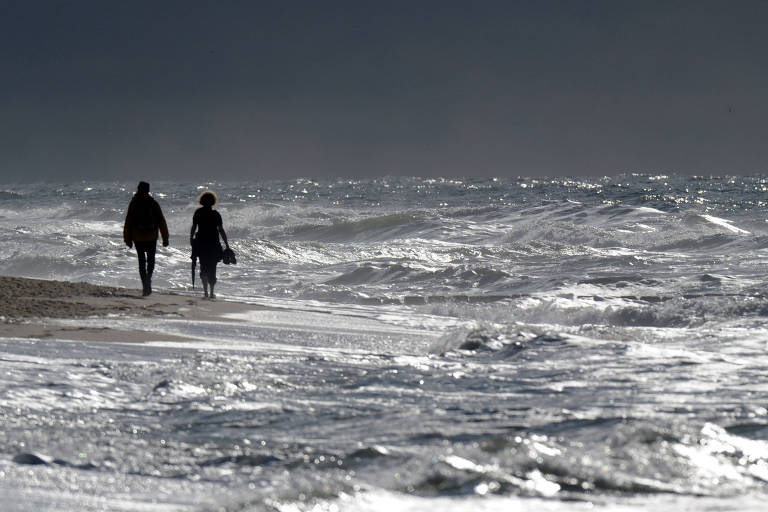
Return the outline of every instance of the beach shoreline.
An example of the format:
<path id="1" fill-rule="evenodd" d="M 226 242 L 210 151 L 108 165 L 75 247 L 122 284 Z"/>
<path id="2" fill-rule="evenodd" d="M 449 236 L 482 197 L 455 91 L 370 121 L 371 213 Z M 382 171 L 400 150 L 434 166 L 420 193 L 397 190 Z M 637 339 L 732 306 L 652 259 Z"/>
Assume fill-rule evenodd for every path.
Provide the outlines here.
<path id="1" fill-rule="evenodd" d="M 176 293 L 156 292 L 144 298 L 139 290 L 97 285 L 86 283 L 4 276 L 0 276 L 0 338 L 56 339 L 113 342 L 183 341 L 187 338 L 152 331 L 152 319 L 160 317 L 196 320 L 225 320 L 225 315 L 251 310 L 258 306 L 224 300 L 207 300 L 202 297 Z M 140 324 L 147 328 L 127 330 L 101 326 L 73 325 L 72 319 L 118 318 L 147 319 Z"/>

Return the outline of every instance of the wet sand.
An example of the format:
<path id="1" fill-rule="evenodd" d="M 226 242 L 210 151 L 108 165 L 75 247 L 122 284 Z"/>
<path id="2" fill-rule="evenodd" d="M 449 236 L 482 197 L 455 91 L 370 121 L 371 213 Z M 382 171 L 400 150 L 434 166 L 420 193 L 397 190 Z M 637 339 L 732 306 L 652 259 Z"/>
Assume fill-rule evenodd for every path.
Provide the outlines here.
<path id="1" fill-rule="evenodd" d="M 51 338 L 86 341 L 109 341 L 134 342 L 185 339 L 147 330 L 127 331 L 101 327 L 63 325 L 58 320 L 101 317 L 132 318 L 147 318 L 146 325 L 151 327 L 151 318 L 161 316 L 195 320 L 223 320 L 222 315 L 246 311 L 259 307 L 241 303 L 218 300 L 213 301 L 190 295 L 156 292 L 147 297 L 142 297 L 140 290 L 110 287 L 81 283 L 0 276 L 0 337 L 13 338 Z"/>

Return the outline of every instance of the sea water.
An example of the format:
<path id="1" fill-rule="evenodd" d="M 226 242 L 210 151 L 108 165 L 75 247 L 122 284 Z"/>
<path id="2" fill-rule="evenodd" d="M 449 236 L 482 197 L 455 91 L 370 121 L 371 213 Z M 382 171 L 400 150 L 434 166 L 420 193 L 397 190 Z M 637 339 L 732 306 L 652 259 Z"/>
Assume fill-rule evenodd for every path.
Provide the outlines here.
<path id="1" fill-rule="evenodd" d="M 158 250 L 155 290 L 192 295 L 188 235 L 198 194 L 212 187 L 239 264 L 219 267 L 218 299 L 249 302 L 254 309 L 220 321 L 164 316 L 138 320 L 118 316 L 59 321 L 66 325 L 151 330 L 170 341 L 135 344 L 16 339 L 0 339 L 0 498 L 3 510 L 383 511 L 409 510 L 762 510 L 768 497 L 768 305 L 765 289 L 768 258 L 768 179 L 760 176 L 677 176 L 630 174 L 614 177 L 574 179 L 436 179 L 404 178 L 265 181 L 234 183 L 152 183 L 152 193 L 166 212 L 172 245 Z M 0 274 L 139 287 L 135 254 L 122 243 L 122 222 L 136 183 L 77 183 L 0 186 Z"/>

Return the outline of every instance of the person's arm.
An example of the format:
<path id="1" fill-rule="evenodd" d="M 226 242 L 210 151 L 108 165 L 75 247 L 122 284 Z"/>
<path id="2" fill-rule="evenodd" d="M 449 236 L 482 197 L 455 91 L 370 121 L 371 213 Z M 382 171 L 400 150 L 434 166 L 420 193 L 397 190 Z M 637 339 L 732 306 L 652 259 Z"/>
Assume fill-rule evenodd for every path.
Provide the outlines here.
<path id="1" fill-rule="evenodd" d="M 155 203 L 160 222 L 159 223 L 160 232 L 163 240 L 163 246 L 166 247 L 169 245 L 169 233 L 166 220 L 162 212 L 162 210 L 159 204 Z"/>
<path id="2" fill-rule="evenodd" d="M 124 226 L 123 235 L 125 244 L 130 248 L 132 247 L 133 243 L 132 239 L 131 210 L 131 206 L 129 205 L 126 215 Z"/>
<path id="3" fill-rule="evenodd" d="M 218 225 L 218 230 L 224 243 L 227 248 L 229 247 L 227 236 L 224 229 L 222 224 Z"/>
<path id="4" fill-rule="evenodd" d="M 227 248 L 229 247 L 227 236 L 223 227 L 223 221 L 220 214 L 216 211 L 217 219 L 217 228 L 219 233 Z"/>
<path id="5" fill-rule="evenodd" d="M 190 237 L 190 243 L 191 247 L 193 245 L 194 237 L 197 226 L 197 216 L 193 214 L 192 228 L 191 226 Z"/>

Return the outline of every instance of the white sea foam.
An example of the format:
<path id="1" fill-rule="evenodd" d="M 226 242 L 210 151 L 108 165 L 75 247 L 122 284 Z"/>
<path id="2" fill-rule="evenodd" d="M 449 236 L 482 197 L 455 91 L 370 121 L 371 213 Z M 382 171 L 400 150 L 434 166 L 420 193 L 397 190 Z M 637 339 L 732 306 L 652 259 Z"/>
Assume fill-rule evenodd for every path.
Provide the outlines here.
<path id="1" fill-rule="evenodd" d="M 701 217 L 707 221 L 715 225 L 723 227 L 726 229 L 738 234 L 742 234 L 746 235 L 751 233 L 750 232 L 732 225 L 732 221 L 710 215 L 702 215 Z"/>

